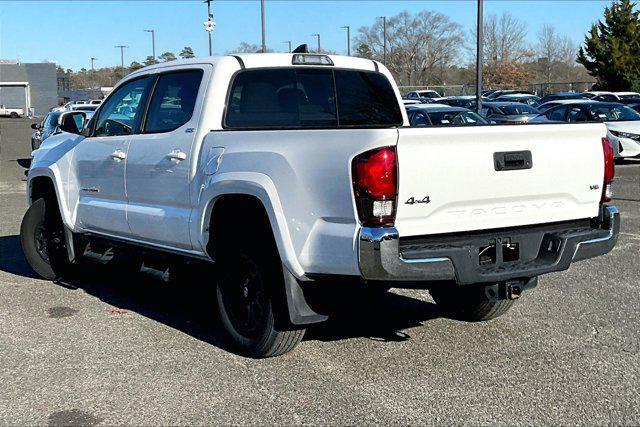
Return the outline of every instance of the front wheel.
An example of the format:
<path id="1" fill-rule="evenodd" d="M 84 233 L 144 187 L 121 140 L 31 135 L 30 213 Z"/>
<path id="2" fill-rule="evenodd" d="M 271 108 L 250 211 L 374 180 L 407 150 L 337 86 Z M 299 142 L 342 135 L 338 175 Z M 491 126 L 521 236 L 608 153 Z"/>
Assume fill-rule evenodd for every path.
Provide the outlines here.
<path id="1" fill-rule="evenodd" d="M 52 280 L 61 277 L 68 264 L 68 260 L 64 243 L 63 225 L 57 207 L 57 203 L 40 198 L 32 204 L 24 215 L 20 230 L 21 244 L 27 261 L 36 273 L 45 279 Z"/>
<path id="2" fill-rule="evenodd" d="M 223 271 L 217 289 L 217 298 L 221 322 L 234 347 L 242 354 L 252 357 L 261 358 L 283 355 L 291 350 L 303 339 L 305 329 L 280 330 L 276 327 L 275 314 L 276 307 L 272 290 L 279 286 L 284 286 L 281 263 L 270 263 L 262 257 L 241 252 L 235 254 L 222 267 Z"/>
<path id="3" fill-rule="evenodd" d="M 516 300 L 502 299 L 497 299 L 493 296 L 487 295 L 486 287 L 482 285 L 476 285 L 460 286 L 454 285 L 452 286 L 445 286 L 431 289 L 430 293 L 439 308 L 446 316 L 454 319 L 472 322 L 485 321 L 496 318 L 506 313 L 513 305 Z"/>
<path id="4" fill-rule="evenodd" d="M 11 112 L 10 115 L 11 118 L 15 118 L 14 119 L 19 117 L 19 115 L 15 112 Z"/>

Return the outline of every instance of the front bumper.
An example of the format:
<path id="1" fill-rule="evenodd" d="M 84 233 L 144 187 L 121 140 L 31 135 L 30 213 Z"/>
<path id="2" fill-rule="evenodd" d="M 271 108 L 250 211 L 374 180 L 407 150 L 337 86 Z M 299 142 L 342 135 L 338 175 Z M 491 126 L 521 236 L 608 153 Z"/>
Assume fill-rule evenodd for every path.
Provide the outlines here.
<path id="1" fill-rule="evenodd" d="M 363 279 L 374 281 L 406 281 L 410 282 L 441 281 L 455 281 L 460 284 L 466 284 L 503 281 L 513 279 L 524 279 L 551 272 L 566 270 L 572 262 L 586 259 L 605 254 L 612 250 L 616 243 L 620 225 L 619 213 L 615 206 L 602 206 L 599 218 L 546 225 L 503 229 L 438 236 L 416 237 L 401 239 L 396 228 L 361 228 L 359 235 L 359 265 Z M 495 256 L 492 262 L 480 261 L 480 249 L 495 246 Z M 517 259 L 504 259 L 503 250 L 505 245 L 518 248 Z"/>

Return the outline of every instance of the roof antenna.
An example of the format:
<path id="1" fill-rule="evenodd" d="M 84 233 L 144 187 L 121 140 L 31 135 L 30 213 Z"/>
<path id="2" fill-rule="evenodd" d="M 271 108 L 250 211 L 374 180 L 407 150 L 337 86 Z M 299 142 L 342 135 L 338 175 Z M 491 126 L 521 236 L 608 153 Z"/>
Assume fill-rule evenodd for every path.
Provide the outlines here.
<path id="1" fill-rule="evenodd" d="M 309 53 L 308 45 L 306 44 L 301 44 L 292 51 L 292 53 Z"/>

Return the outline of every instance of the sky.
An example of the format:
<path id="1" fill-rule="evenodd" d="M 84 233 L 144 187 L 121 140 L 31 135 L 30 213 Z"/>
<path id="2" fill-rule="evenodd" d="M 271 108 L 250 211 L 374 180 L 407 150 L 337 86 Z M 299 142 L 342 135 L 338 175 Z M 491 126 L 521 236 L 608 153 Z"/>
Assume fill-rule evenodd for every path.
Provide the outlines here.
<path id="1" fill-rule="evenodd" d="M 142 30 L 154 29 L 156 33 L 156 56 L 168 50 L 177 55 L 184 46 L 192 46 L 197 57 L 208 54 L 208 42 L 203 23 L 206 19 L 206 6 L 201 0 L 129 1 L 0 1 L 0 58 L 32 62 L 51 61 L 70 69 L 91 68 L 91 57 L 98 58 L 95 63 L 96 67 L 120 65 L 120 51 L 115 45 L 127 45 L 124 56 L 125 65 L 135 60 L 142 62 L 151 52 L 151 34 Z M 346 31 L 340 26 L 351 25 L 352 39 L 359 27 L 372 25 L 378 16 L 392 16 L 402 11 L 417 12 L 421 10 L 432 10 L 445 14 L 464 27 L 467 34 L 476 26 L 476 0 L 459 0 L 437 1 L 433 0 L 383 1 L 266 0 L 266 36 L 268 48 L 285 52 L 288 48 L 284 41 L 291 40 L 294 47 L 303 42 L 315 47 L 314 33 L 321 34 L 321 48 L 346 54 Z M 555 25 L 560 34 L 568 36 L 581 43 L 591 24 L 602 18 L 604 8 L 611 1 L 581 0 L 566 1 L 550 0 L 485 0 L 485 16 L 508 11 L 527 23 L 529 42 L 534 43 L 538 30 L 545 24 Z M 234 49 L 242 42 L 261 44 L 260 0 L 212 0 L 212 11 L 217 25 L 213 33 L 213 54 L 223 54 Z"/>

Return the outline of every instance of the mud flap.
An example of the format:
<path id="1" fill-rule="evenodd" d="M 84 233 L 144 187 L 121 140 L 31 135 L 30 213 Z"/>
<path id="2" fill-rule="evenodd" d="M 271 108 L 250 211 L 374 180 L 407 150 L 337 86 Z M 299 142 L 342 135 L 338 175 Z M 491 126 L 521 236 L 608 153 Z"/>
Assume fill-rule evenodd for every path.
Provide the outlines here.
<path id="1" fill-rule="evenodd" d="M 290 322 L 294 325 L 305 325 L 322 322 L 327 320 L 328 316 L 316 313 L 307 303 L 303 290 L 298 281 L 283 264 L 283 269 L 287 306 Z"/>

